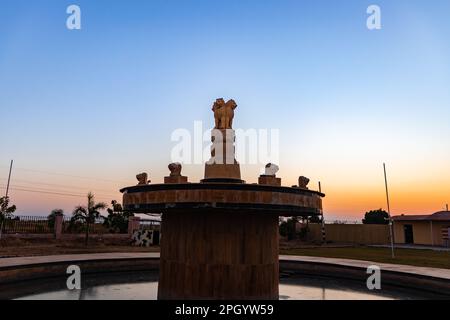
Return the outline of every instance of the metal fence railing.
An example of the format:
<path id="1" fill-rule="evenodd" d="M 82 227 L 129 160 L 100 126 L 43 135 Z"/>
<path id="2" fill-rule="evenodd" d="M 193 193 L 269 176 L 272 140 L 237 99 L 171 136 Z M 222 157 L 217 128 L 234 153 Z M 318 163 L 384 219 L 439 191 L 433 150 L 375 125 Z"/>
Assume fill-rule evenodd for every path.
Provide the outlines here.
<path id="1" fill-rule="evenodd" d="M 37 234 L 54 233 L 54 225 L 52 220 L 48 220 L 47 217 L 35 216 L 17 216 L 12 218 L 8 218 L 4 220 L 3 233 L 10 234 Z"/>
<path id="2" fill-rule="evenodd" d="M 2 232 L 6 234 L 55 234 L 55 218 L 50 218 L 43 216 L 14 216 L 5 219 L 3 223 L 3 228 Z M 112 227 L 105 223 L 105 218 L 102 217 L 95 220 L 95 222 L 89 225 L 89 233 L 94 234 L 121 233 L 128 233 L 128 221 L 126 221 L 119 226 Z M 71 216 L 64 216 L 62 220 L 62 225 L 61 232 L 68 234 L 81 234 L 86 232 L 86 224 L 83 220 L 77 221 L 72 221 Z M 161 223 L 160 221 L 152 219 L 141 219 L 139 223 L 139 229 L 143 230 L 152 229 L 158 229 Z"/>

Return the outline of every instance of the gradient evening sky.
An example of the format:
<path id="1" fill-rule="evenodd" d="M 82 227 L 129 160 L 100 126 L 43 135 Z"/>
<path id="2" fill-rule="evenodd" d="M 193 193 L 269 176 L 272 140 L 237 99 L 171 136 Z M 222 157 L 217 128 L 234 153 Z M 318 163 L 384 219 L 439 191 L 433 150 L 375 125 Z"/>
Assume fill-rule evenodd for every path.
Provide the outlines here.
<path id="1" fill-rule="evenodd" d="M 449 0 L 341 1 L 262 1 L 258 0 L 198 1 L 121 1 L 3 0 L 0 5 L 0 184 L 4 193 L 10 158 L 15 160 L 11 196 L 20 214 L 47 214 L 52 208 L 62 207 L 67 213 L 85 201 L 81 195 L 92 189 L 100 200 L 120 199 L 119 187 L 136 184 L 135 173 L 149 171 L 152 182 L 162 182 L 174 143 L 170 134 L 177 128 L 193 129 L 195 119 L 204 122 L 205 130 L 213 126 L 212 102 L 219 97 L 237 100 L 234 128 L 280 129 L 280 176 L 287 187 L 295 184 L 299 175 L 310 176 L 312 189 L 321 181 L 325 193 L 324 208 L 327 218 L 360 219 L 365 211 L 385 207 L 382 163 L 387 162 L 393 214 L 434 213 L 450 201 L 450 5 Z M 72 32 L 66 28 L 66 7 L 71 4 L 80 5 L 82 13 L 82 30 Z M 380 5 L 382 12 L 382 30 L 371 31 L 366 28 L 366 9 L 371 4 Z M 193 182 L 202 178 L 204 165 L 184 165 L 183 172 Z M 243 179 L 256 183 L 262 165 L 242 166 Z"/>

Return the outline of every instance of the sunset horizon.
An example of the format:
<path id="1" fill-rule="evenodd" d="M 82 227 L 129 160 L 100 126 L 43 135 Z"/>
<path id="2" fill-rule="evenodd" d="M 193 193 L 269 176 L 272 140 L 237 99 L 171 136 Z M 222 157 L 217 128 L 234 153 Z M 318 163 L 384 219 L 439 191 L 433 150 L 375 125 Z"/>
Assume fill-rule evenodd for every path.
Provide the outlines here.
<path id="1" fill-rule="evenodd" d="M 19 1 L 5 4 L 0 14 L 0 28 L 5 31 L 0 36 L 0 100 L 3 124 L 0 128 L 3 146 L 0 156 L 0 193 L 5 191 L 10 160 L 14 160 L 10 197 L 20 215 L 45 215 L 60 207 L 69 216 L 74 207 L 84 202 L 86 193 L 92 190 L 100 202 L 121 201 L 120 188 L 135 184 L 135 174 L 146 171 L 153 183 L 162 183 L 176 142 L 172 138 L 174 131 L 182 129 L 192 133 L 196 122 L 200 122 L 206 136 L 214 124 L 211 118 L 211 102 L 218 98 L 233 99 L 237 101 L 235 128 L 245 130 L 279 130 L 278 161 L 261 159 L 251 165 L 241 161 L 244 181 L 255 183 L 269 160 L 279 165 L 282 185 L 291 187 L 302 174 L 311 179 L 310 188 L 317 190 L 320 180 L 324 194 L 324 211 L 326 220 L 361 220 L 367 210 L 387 209 L 382 163 L 386 162 L 392 214 L 430 214 L 444 209 L 450 201 L 450 126 L 446 123 L 450 116 L 450 47 L 446 39 L 450 26 L 445 12 L 450 10 L 448 2 L 438 0 L 432 8 L 419 1 L 378 1 L 385 11 L 381 30 L 367 30 L 366 1 L 350 1 L 332 10 L 322 10 L 320 3 L 287 1 L 282 4 L 259 5 L 252 1 L 244 4 L 234 1 L 222 5 L 205 2 L 194 11 L 188 4 L 173 4 L 156 1 L 128 6 L 122 3 L 78 1 L 84 12 L 80 30 L 67 30 L 65 8 L 46 0 L 37 4 Z M 204 164 L 181 163 L 191 182 L 203 179 Z M 192 148 L 192 157 L 199 153 Z"/>

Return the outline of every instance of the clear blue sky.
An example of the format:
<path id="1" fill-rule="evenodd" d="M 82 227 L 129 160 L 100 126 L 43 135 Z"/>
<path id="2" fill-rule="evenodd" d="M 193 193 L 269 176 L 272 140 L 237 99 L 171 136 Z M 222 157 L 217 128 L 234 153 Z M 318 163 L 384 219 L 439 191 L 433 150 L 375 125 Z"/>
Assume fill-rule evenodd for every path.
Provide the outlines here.
<path id="1" fill-rule="evenodd" d="M 210 1 L 121 1 L 3 0 L 0 5 L 0 170 L 0 179 L 6 179 L 8 160 L 14 158 L 18 168 L 93 177 L 98 181 L 78 180 L 17 170 L 16 177 L 21 180 L 59 184 L 71 183 L 82 192 L 82 188 L 106 188 L 113 196 L 122 182 L 132 184 L 137 172 L 148 171 L 157 183 L 166 174 L 171 148 L 170 133 L 177 128 L 192 128 L 194 119 L 212 124 L 211 104 L 216 97 L 233 98 L 239 103 L 235 120 L 235 128 L 277 128 L 281 130 L 280 174 L 286 185 L 294 184 L 299 174 L 310 176 L 313 181 L 322 180 L 327 189 L 330 214 L 344 216 L 383 206 L 383 198 L 367 196 L 380 186 L 379 165 L 385 160 L 391 165 L 394 188 L 398 187 L 398 213 L 417 211 L 437 211 L 445 201 L 450 201 L 450 2 L 446 0 L 344 1 L 258 1 L 254 0 Z M 38 197 L 16 191 L 13 195 L 22 213 L 44 213 L 56 206 L 72 207 L 82 200 Z M 408 206 L 401 190 L 412 185 L 429 186 L 438 198 Z M 366 8 L 371 4 L 380 5 L 382 12 L 382 30 L 370 32 L 366 27 Z M 82 31 L 66 30 L 66 7 L 71 4 L 80 5 L 82 13 Z M 202 166 L 185 168 L 192 180 L 201 179 Z M 248 168 L 246 179 L 256 181 L 259 168 Z M 98 186 L 97 182 L 110 179 L 120 183 Z M 341 189 L 353 190 L 346 198 Z"/>

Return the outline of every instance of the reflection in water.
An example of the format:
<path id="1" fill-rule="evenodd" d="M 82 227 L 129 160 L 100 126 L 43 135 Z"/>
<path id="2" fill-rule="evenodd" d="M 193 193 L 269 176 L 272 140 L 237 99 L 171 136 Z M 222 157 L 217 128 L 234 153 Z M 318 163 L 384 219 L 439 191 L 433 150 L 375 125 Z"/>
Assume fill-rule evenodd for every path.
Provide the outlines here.
<path id="1" fill-rule="evenodd" d="M 31 300 L 107 300 L 157 300 L 157 292 L 158 282 L 153 282 L 145 283 L 119 284 L 109 285 L 105 285 L 78 290 L 61 290 L 45 293 L 32 295 L 20 298 L 18 299 Z"/>
<path id="2" fill-rule="evenodd" d="M 414 298 L 411 294 L 407 294 L 394 290 L 383 290 L 371 291 L 367 289 L 365 285 L 358 282 L 346 281 L 320 278 L 300 277 L 296 276 L 280 280 L 280 300 L 286 299 L 291 300 L 371 300 L 406 299 Z"/>
<path id="3" fill-rule="evenodd" d="M 280 300 L 349 300 L 376 300 L 395 299 L 390 297 L 376 294 L 370 292 L 366 293 L 353 290 L 336 289 L 328 288 L 313 287 L 293 285 L 288 285 L 280 285 Z"/>
<path id="4" fill-rule="evenodd" d="M 280 279 L 280 300 L 357 300 L 390 299 L 419 299 L 425 297 L 396 289 L 385 289 L 374 291 L 369 291 L 364 284 L 340 280 L 313 278 L 298 276 L 286 278 Z M 64 289 L 55 290 L 42 293 L 29 294 L 18 299 L 55 300 L 100 300 L 104 299 L 113 300 L 156 300 L 158 284 L 155 277 L 137 280 L 125 277 L 122 277 L 122 282 L 117 280 L 113 282 L 102 281 L 101 283 L 85 283 L 82 290 L 75 290 L 71 291 Z"/>

